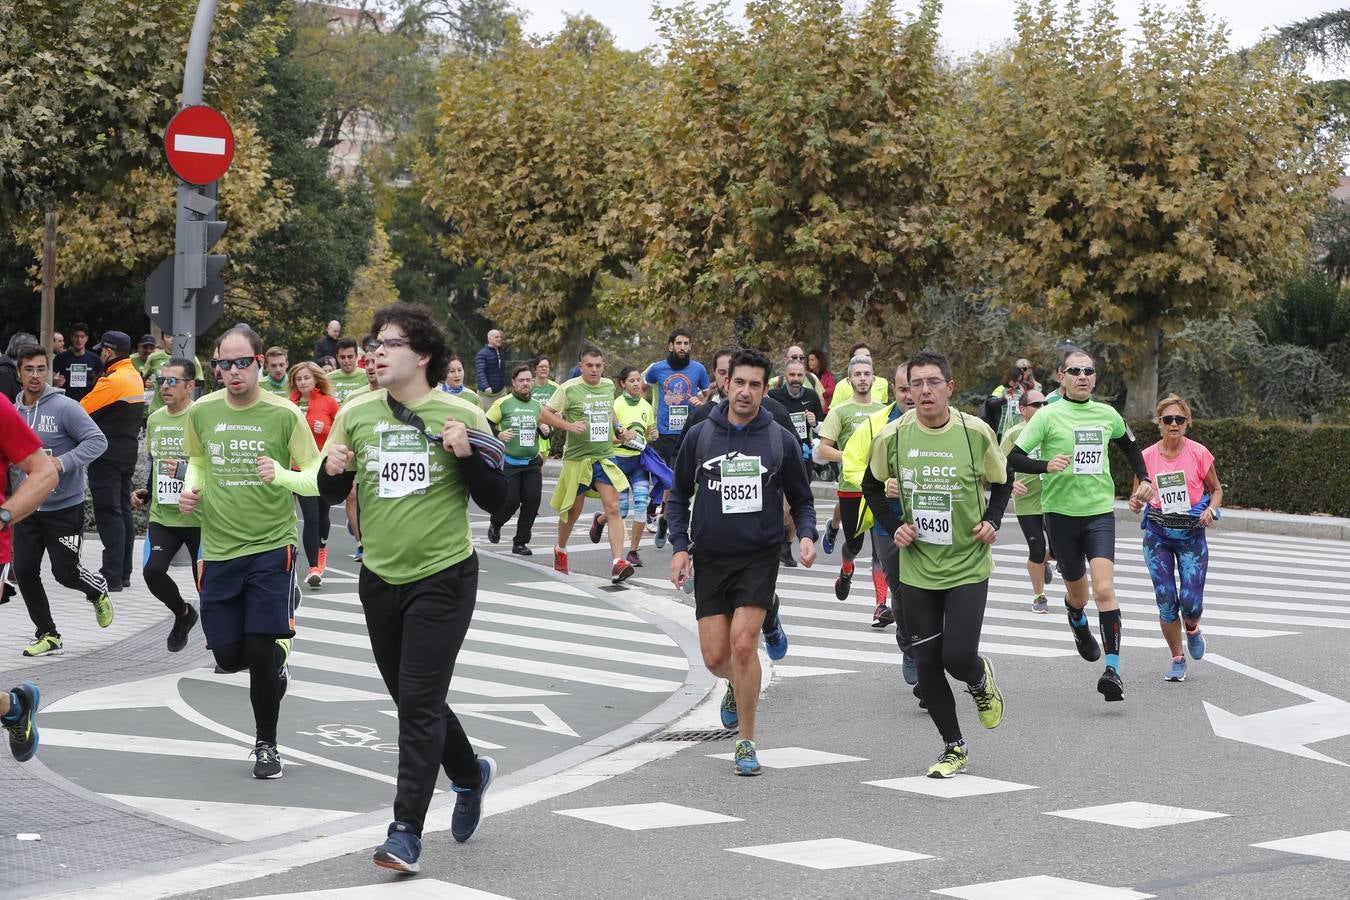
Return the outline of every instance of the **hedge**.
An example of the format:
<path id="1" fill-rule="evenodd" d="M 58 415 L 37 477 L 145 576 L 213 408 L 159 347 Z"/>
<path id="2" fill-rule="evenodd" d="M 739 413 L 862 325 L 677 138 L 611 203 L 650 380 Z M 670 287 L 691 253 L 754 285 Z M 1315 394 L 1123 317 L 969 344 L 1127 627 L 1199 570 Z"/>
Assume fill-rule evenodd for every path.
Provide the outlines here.
<path id="1" fill-rule="evenodd" d="M 1350 515 L 1350 426 L 1324 425 L 1314 426 L 1283 422 L 1265 422 L 1246 419 L 1219 419 L 1194 422 L 1187 436 L 1207 446 L 1215 456 L 1215 465 L 1224 486 L 1224 506 L 1302 514 Z M 1129 496 L 1133 475 L 1121 451 L 1111 447 L 1111 468 L 1120 498 Z M 1159 427 L 1153 421 L 1130 424 L 1142 449 L 1159 440 Z"/>

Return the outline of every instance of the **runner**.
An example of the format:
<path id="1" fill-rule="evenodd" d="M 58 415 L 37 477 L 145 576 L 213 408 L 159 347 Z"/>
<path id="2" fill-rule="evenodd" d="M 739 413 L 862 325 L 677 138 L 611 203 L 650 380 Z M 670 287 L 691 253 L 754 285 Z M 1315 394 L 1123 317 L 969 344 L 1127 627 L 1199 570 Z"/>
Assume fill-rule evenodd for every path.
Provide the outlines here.
<path id="1" fill-rule="evenodd" d="M 476 405 L 480 405 L 480 397 L 479 393 L 465 386 L 465 371 L 461 360 L 456 356 L 452 355 L 445 371 L 445 381 L 438 386 L 442 391 L 462 398 Z"/>
<path id="2" fill-rule="evenodd" d="M 358 346 L 356 340 L 345 335 L 337 341 L 338 348 L 336 358 L 339 368 L 327 375 L 332 388 L 333 395 L 340 405 L 344 404 L 351 396 L 367 386 L 367 373 L 358 366 Z"/>
<path id="3" fill-rule="evenodd" d="M 344 506 L 348 530 L 356 542 L 356 550 L 350 557 L 355 561 L 361 561 L 363 554 L 359 525 L 359 509 L 355 485 L 346 500 Z M 378 389 L 374 365 L 367 365 L 364 370 L 367 383 L 348 394 L 348 400 L 355 398 Z M 327 373 L 329 376 L 331 385 L 332 373 Z"/>
<path id="4" fill-rule="evenodd" d="M 852 401 L 853 395 L 853 387 L 847 377 L 836 385 L 829 404 L 830 408 Z M 884 379 L 874 382 L 872 392 L 872 401 L 886 404 L 889 400 L 887 383 Z M 872 353 L 870 348 L 866 343 L 860 342 L 853 345 L 848 355 L 849 360 L 860 356 L 872 359 Z"/>
<path id="5" fill-rule="evenodd" d="M 1042 503 L 1042 482 L 1044 476 L 1018 473 L 1012 488 L 1014 509 L 1018 522 L 1028 546 L 1027 573 L 1033 589 L 1032 610 L 1040 614 L 1048 614 L 1048 600 L 1045 594 L 1045 587 L 1051 576 Z M 1039 388 L 1030 388 L 1021 393 L 1018 414 L 1021 419 L 1002 434 L 1000 449 L 1006 455 L 1011 453 L 1014 443 L 1034 415 L 1047 404 Z M 1030 454 L 1032 459 L 1040 459 L 1039 448 Z"/>
<path id="6" fill-rule="evenodd" d="M 635 568 L 643 565 L 638 550 L 645 527 L 652 483 L 652 478 L 642 464 L 642 453 L 649 441 L 656 442 L 658 435 L 655 410 L 643 396 L 645 375 L 636 367 L 626 366 L 619 372 L 619 383 L 622 391 L 612 404 L 616 422 L 634 435 L 615 450 L 615 462 L 628 480 L 631 488 L 620 495 L 620 518 L 628 517 L 631 507 L 631 547 L 625 560 Z M 598 543 L 604 523 L 604 514 L 597 513 L 591 526 L 590 535 L 592 543 Z M 664 537 L 662 530 L 656 533 Z"/>
<path id="7" fill-rule="evenodd" d="M 736 775 L 760 775 L 754 736 L 756 705 L 762 679 L 756 641 L 768 618 L 776 618 L 776 583 L 784 534 L 781 509 L 784 496 L 789 502 L 801 541 L 801 562 L 808 567 L 815 561 L 815 508 L 795 433 L 777 424 L 761 406 L 772 364 L 757 351 L 742 350 L 730 359 L 729 402 L 712 410 L 705 421 L 692 428 L 679 449 L 670 499 L 671 579 L 680 589 L 693 577 L 700 642 L 705 665 L 715 676 L 729 680 L 721 709 L 722 725 L 739 730 L 734 754 Z M 691 543 L 698 561 L 696 570 L 690 560 Z"/>
<path id="8" fill-rule="evenodd" d="M 1203 610 L 1203 597 L 1209 559 L 1205 530 L 1220 518 L 1224 489 L 1215 469 L 1213 455 L 1206 447 L 1186 437 L 1188 423 L 1194 420 L 1188 402 L 1173 393 L 1157 404 L 1156 414 L 1162 438 L 1143 452 L 1144 463 L 1157 491 L 1143 520 L 1143 552 L 1154 587 L 1161 627 L 1171 655 L 1171 666 L 1163 678 L 1170 682 L 1183 682 L 1186 675 L 1186 663 L 1182 651 L 1182 631 L 1184 622 L 1186 647 L 1194 661 L 1203 658 L 1207 644 L 1199 626 Z M 1136 514 L 1143 510 L 1146 502 L 1133 496 L 1129 506 Z"/>
<path id="9" fill-rule="evenodd" d="M 7 583 L 7 570 L 10 564 L 10 531 L 13 525 L 22 521 L 35 511 L 52 491 L 58 488 L 59 476 L 54 460 L 44 453 L 42 441 L 24 422 L 7 397 L 0 397 L 0 472 L 8 472 L 12 467 L 27 477 L 7 499 L 4 494 L 5 479 L 0 478 L 0 584 Z M 17 762 L 26 762 L 34 756 L 40 740 L 36 720 L 40 702 L 40 692 L 35 682 L 24 680 L 8 693 L 0 693 L 0 724 L 7 732 L 11 751 Z"/>
<path id="10" fill-rule="evenodd" d="M 642 375 L 643 380 L 651 386 L 651 404 L 655 409 L 657 437 L 652 443 L 656 451 L 667 465 L 673 468 L 683 431 L 692 410 L 703 403 L 710 387 L 709 373 L 702 364 L 692 359 L 692 337 L 688 329 L 679 326 L 669 333 L 667 359 L 650 364 Z M 659 549 L 666 544 L 668 522 L 662 510 L 656 518 L 655 546 Z M 652 495 L 649 516 L 654 516 L 664 498 Z"/>
<path id="11" fill-rule="evenodd" d="M 487 412 L 486 417 L 496 430 L 498 439 L 505 443 L 505 473 L 507 481 L 507 493 L 504 505 L 491 516 L 487 534 L 489 542 L 496 544 L 500 539 L 501 529 L 519 509 L 519 516 L 512 544 L 512 554 L 524 556 L 533 555 L 529 545 L 542 496 L 542 459 L 539 452 L 539 436 L 547 437 L 551 430 L 540 422 L 542 404 L 532 396 L 533 377 L 530 365 L 516 365 L 511 376 L 511 393 L 497 400 Z"/>
<path id="12" fill-rule="evenodd" d="M 1031 389 L 1041 393 L 1041 385 L 1036 381 L 1031 363 L 1025 358 L 1018 358 L 1008 370 L 1002 383 L 993 390 L 985 402 L 981 417 L 994 428 L 1001 442 L 1009 429 L 1022 420 L 1020 406 L 1024 397 Z"/>
<path id="13" fill-rule="evenodd" d="M 992 549 L 1012 485 L 1006 460 L 991 429 L 979 419 L 949 407 L 955 385 L 948 360 L 940 353 L 920 350 L 908 362 L 908 378 L 917 408 L 884 427 L 874 441 L 864 480 L 873 511 L 900 551 L 900 617 L 917 664 L 919 693 L 946 746 L 927 776 L 948 779 L 966 768 L 969 759 L 947 674 L 966 685 L 976 704 L 982 726 L 995 729 L 1003 719 L 1004 703 L 989 659 L 979 657 L 978 649 L 993 562 Z M 887 481 L 897 479 L 904 518 L 885 499 Z M 988 506 L 984 504 L 983 483 L 992 485 Z"/>
<path id="14" fill-rule="evenodd" d="M 487 419 L 476 405 L 437 390 L 438 373 L 445 371 L 449 353 L 445 337 L 424 306 L 398 303 L 377 312 L 372 323 L 377 348 L 371 361 L 381 388 L 348 403 L 338 415 L 317 480 L 324 499 L 337 503 L 355 486 L 360 495 L 366 548 L 358 588 L 375 660 L 399 714 L 399 762 L 393 821 L 373 860 L 376 865 L 406 873 L 419 872 L 421 832 L 442 766 L 457 793 L 450 831 L 457 842 L 467 841 L 479 824 L 483 798 L 498 770 L 492 758 L 477 757 L 462 726 L 445 701 L 455 662 L 470 624 L 476 599 L 479 565 L 470 539 L 468 499 L 494 513 L 507 497 L 501 443 L 489 436 Z"/>
<path id="15" fill-rule="evenodd" d="M 850 359 L 848 379 L 852 392 L 846 401 L 833 403 L 830 413 L 820 427 L 820 440 L 817 454 L 823 461 L 840 463 L 843 458 L 843 451 L 855 430 L 873 414 L 882 409 L 885 405 L 872 399 L 874 376 L 871 356 L 859 355 Z M 863 509 L 861 486 L 852 476 L 841 473 L 837 491 L 838 500 L 832 521 L 827 526 L 823 545 L 827 553 L 832 551 L 842 524 L 844 540 L 841 550 L 842 561 L 840 574 L 834 583 L 836 597 L 842 601 L 849 596 L 854 569 L 854 560 L 862 545 L 866 530 L 861 524 Z M 874 556 L 874 572 L 880 570 L 879 561 Z"/>
<path id="16" fill-rule="evenodd" d="M 794 362 L 806 363 L 807 359 L 806 354 L 802 347 L 794 344 L 788 347 L 784 352 L 782 364 L 782 370 L 785 374 L 788 365 Z M 815 375 L 808 372 L 805 381 L 806 385 L 824 399 L 824 390 L 820 381 Z M 768 385 L 768 389 L 772 390 L 780 386 L 785 379 L 781 374 L 773 376 Z"/>
<path id="17" fill-rule="evenodd" d="M 1119 671 L 1121 616 L 1114 583 L 1115 520 L 1114 515 L 1115 492 L 1106 443 L 1114 443 L 1123 451 L 1140 482 L 1130 498 L 1144 503 L 1154 495 L 1140 448 L 1117 410 L 1090 398 L 1097 379 L 1093 358 L 1083 350 L 1068 350 L 1059 368 L 1063 401 L 1041 408 L 1014 441 L 1010 462 L 1016 472 L 1043 475 L 1042 498 L 1049 546 L 1053 548 L 1066 589 L 1065 607 L 1080 656 L 1091 663 L 1101 658 L 1103 649 L 1092 635 L 1084 609 L 1088 601 L 1090 573 L 1092 593 L 1098 612 L 1107 666 L 1096 684 L 1107 702 L 1124 700 L 1123 684 Z M 1032 459 L 1028 454 L 1039 448 L 1042 459 Z"/>
<path id="18" fill-rule="evenodd" d="M 603 377 L 604 355 L 597 347 L 587 346 L 581 354 L 581 375 L 562 384 L 541 411 L 544 424 L 567 433 L 562 469 L 550 504 L 559 513 L 558 542 L 554 550 L 554 569 L 568 575 L 567 542 L 582 513 L 586 496 L 598 496 L 602 501 L 613 559 L 612 580 L 617 585 L 631 576 L 635 569 L 624 557 L 619 493 L 629 488 L 628 481 L 615 461 L 615 444 L 630 441 L 636 435 L 617 423 L 614 413 L 614 389 L 611 381 Z"/>
<path id="19" fill-rule="evenodd" d="M 803 449 L 803 459 L 808 460 L 817 428 L 825 418 L 821 400 L 815 391 L 805 385 L 806 369 L 804 364 L 795 360 L 788 363 L 785 369 L 783 383 L 769 392 L 769 396 L 779 402 L 787 411 Z M 810 465 L 808 461 L 808 476 L 810 475 Z"/>
<path id="20" fill-rule="evenodd" d="M 180 652 L 186 645 L 189 634 L 200 618 L 196 608 L 184 601 L 178 586 L 167 573 L 172 561 L 182 547 L 186 547 L 194 568 L 200 552 L 200 530 L 195 521 L 181 513 L 178 502 L 182 491 L 182 466 L 186 466 L 185 434 L 186 418 L 195 387 L 196 367 L 192 361 L 182 358 L 170 358 L 159 369 L 159 392 L 165 405 L 152 413 L 146 425 L 146 444 L 149 457 L 146 486 L 132 493 L 131 502 L 134 508 L 149 506 L 147 531 L 144 539 L 143 576 L 149 591 L 174 614 L 174 621 L 166 641 L 169 652 Z"/>
<path id="21" fill-rule="evenodd" d="M 287 377 L 287 398 L 301 410 L 313 436 L 318 450 L 322 451 L 339 409 L 339 404 L 332 394 L 332 389 L 327 377 L 316 363 L 304 360 L 291 369 Z M 303 519 L 301 539 L 308 564 L 306 583 L 312 587 L 320 587 L 327 567 L 328 543 L 330 532 L 330 506 L 319 497 L 296 494 Z"/>
<path id="22" fill-rule="evenodd" d="M 207 395 L 187 409 L 183 443 L 189 459 L 179 504 L 180 512 L 196 521 L 201 531 L 200 614 L 203 633 L 219 667 L 229 674 L 248 668 L 256 735 L 254 777 L 266 780 L 283 776 L 283 763 L 277 748 L 277 724 L 288 677 L 287 666 L 293 637 L 297 522 L 292 491 L 300 487 L 289 466 L 312 467 L 320 459 L 310 429 L 296 405 L 261 391 L 259 383 L 264 348 L 257 333 L 238 325 L 225 331 L 217 341 L 212 366 L 222 373 L 223 390 Z"/>
<path id="23" fill-rule="evenodd" d="M 13 527 L 13 566 L 17 584 L 35 628 L 35 641 L 22 651 L 27 658 L 45 655 L 62 649 L 62 638 L 56 627 L 40 572 L 44 554 L 49 556 L 52 574 L 61 585 L 82 592 L 93 608 L 97 624 L 104 629 L 113 621 L 114 610 L 103 576 L 81 566 L 80 558 L 84 525 L 86 466 L 107 451 L 108 441 L 79 403 L 47 384 L 49 365 L 47 349 L 30 343 L 19 349 L 17 361 L 22 384 L 17 410 L 28 428 L 39 436 L 44 453 L 51 457 L 60 475 L 58 486 L 24 522 Z M 23 472 L 15 476 L 15 486 L 22 485 Z"/>
<path id="24" fill-rule="evenodd" d="M 289 367 L 287 349 L 278 346 L 268 347 L 265 353 L 265 372 L 260 381 L 260 387 L 269 394 L 280 397 L 289 399 L 293 389 L 288 377 Z"/>
<path id="25" fill-rule="evenodd" d="M 549 358 L 545 356 L 539 356 L 529 363 L 533 376 L 531 391 L 531 398 L 539 402 L 541 406 L 546 403 L 560 386 L 557 382 L 551 379 L 551 364 Z"/>

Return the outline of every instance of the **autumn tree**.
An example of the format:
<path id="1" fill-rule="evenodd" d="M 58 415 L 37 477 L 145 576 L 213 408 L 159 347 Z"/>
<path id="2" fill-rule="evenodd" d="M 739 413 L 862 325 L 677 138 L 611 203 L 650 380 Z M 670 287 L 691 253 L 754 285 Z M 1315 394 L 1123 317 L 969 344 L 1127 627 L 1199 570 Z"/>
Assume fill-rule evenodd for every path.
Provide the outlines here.
<path id="1" fill-rule="evenodd" d="M 960 78 L 945 139 L 944 179 L 960 225 L 952 231 L 961 254 L 991 276 L 990 299 L 1065 334 L 1090 328 L 1097 339 L 1119 346 L 1126 374 L 1128 416 L 1147 417 L 1156 402 L 1160 343 L 1190 322 L 1239 315 L 1301 266 L 1308 253 L 1308 225 L 1335 182 L 1339 143 L 1321 128 L 1297 71 L 1268 46 L 1239 55 L 1231 51 L 1224 27 L 1207 20 L 1196 0 L 1174 14 L 1150 5 L 1141 6 L 1141 39 L 1127 49 L 1109 2 L 1096 3 L 1085 18 L 1079 3 L 1069 1 L 1061 14 L 1052 0 L 1021 1 L 1016 12 L 1016 38 L 1010 50 L 978 58 Z"/>

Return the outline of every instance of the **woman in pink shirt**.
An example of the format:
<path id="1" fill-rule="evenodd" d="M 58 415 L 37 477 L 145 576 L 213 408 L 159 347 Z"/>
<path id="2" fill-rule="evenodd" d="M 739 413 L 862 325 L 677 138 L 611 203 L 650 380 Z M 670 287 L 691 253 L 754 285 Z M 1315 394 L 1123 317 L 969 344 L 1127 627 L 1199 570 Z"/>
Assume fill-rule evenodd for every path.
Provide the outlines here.
<path id="1" fill-rule="evenodd" d="M 1142 452 L 1146 467 L 1155 489 L 1152 501 L 1131 500 L 1130 508 L 1137 513 L 1148 507 L 1143 523 L 1143 554 L 1152 578 L 1162 631 L 1173 660 L 1164 680 L 1177 683 L 1185 680 L 1186 662 L 1182 650 L 1183 624 L 1187 651 L 1196 661 L 1204 655 L 1206 644 L 1199 627 L 1209 554 L 1204 530 L 1220 518 L 1223 490 L 1214 466 L 1214 457 L 1206 447 L 1186 437 L 1187 427 L 1192 420 L 1191 409 L 1185 400 L 1173 393 L 1159 402 L 1155 409 L 1162 439 Z"/>

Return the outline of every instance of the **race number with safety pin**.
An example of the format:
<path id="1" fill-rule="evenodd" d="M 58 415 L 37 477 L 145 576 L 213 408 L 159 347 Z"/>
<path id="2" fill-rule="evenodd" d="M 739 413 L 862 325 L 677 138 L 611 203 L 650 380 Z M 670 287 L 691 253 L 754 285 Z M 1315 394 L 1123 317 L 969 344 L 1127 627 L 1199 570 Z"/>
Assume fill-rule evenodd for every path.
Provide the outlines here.
<path id="1" fill-rule="evenodd" d="M 394 498 L 407 496 L 430 487 L 429 452 L 427 441 L 417 429 L 392 429 L 380 433 L 379 479 L 377 493 L 378 498 Z"/>
<path id="2" fill-rule="evenodd" d="M 911 501 L 913 523 L 917 533 L 917 540 L 924 543 L 936 545 L 949 545 L 953 544 L 952 525 L 952 498 L 950 492 L 924 491 L 916 491 L 912 494 Z"/>
<path id="3" fill-rule="evenodd" d="M 735 514 L 760 512 L 762 508 L 762 489 L 760 456 L 742 456 L 722 460 L 720 465 L 722 509 L 723 514 Z"/>
<path id="4" fill-rule="evenodd" d="M 1181 471 L 1159 473 L 1154 480 L 1155 485 L 1161 502 L 1161 512 L 1165 514 L 1175 514 L 1184 515 L 1189 514 L 1191 507 L 1185 473 Z"/>
<path id="5" fill-rule="evenodd" d="M 516 414 L 511 417 L 511 426 L 516 435 L 516 440 L 521 448 L 532 448 L 536 446 L 537 421 L 533 415 Z"/>
<path id="6" fill-rule="evenodd" d="M 587 412 L 589 427 L 589 441 L 594 442 L 609 441 L 611 432 L 611 413 L 607 410 L 596 410 Z"/>
<path id="7" fill-rule="evenodd" d="M 1099 428 L 1074 429 L 1073 462 L 1073 471 L 1075 475 L 1101 475 L 1104 471 L 1104 452 L 1105 444 L 1103 431 Z"/>
<path id="8" fill-rule="evenodd" d="M 808 434 L 808 422 L 804 411 L 790 412 L 790 418 L 794 425 L 799 440 L 806 441 Z"/>

